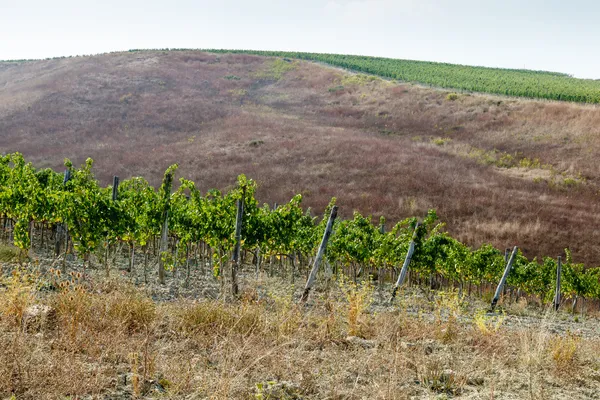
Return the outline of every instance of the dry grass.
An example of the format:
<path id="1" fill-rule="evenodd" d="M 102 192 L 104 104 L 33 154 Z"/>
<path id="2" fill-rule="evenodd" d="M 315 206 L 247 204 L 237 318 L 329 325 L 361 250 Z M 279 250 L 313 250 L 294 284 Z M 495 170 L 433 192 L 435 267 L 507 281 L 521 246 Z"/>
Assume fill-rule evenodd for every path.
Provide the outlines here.
<path id="1" fill-rule="evenodd" d="M 331 285 L 329 291 L 316 292 L 308 307 L 300 307 L 291 301 L 291 292 L 276 279 L 246 282 L 243 300 L 233 303 L 213 300 L 154 302 L 140 289 L 118 281 L 79 282 L 80 276 L 75 273 L 69 276 L 55 293 L 42 293 L 35 289 L 36 276 L 11 278 L 0 292 L 0 347 L 0 396 L 27 399 L 82 398 L 126 398 L 295 399 L 380 399 L 439 398 L 503 399 L 594 398 L 600 388 L 596 371 L 600 365 L 595 352 L 600 346 L 597 338 L 552 333 L 549 328 L 550 314 L 530 326 L 512 326 L 502 317 L 487 317 L 454 292 L 437 294 L 432 304 L 415 295 L 400 297 L 397 307 L 379 306 L 377 293 L 368 285 L 355 286 L 346 282 Z M 18 309 L 32 303 L 49 305 L 57 311 L 55 324 L 42 326 L 39 331 L 21 330 L 20 312 L 11 306 L 16 293 L 27 298 Z"/>
<path id="2" fill-rule="evenodd" d="M 9 262 L 13 261 L 17 259 L 19 254 L 18 248 L 17 248 L 13 246 L 8 246 L 4 244 L 0 244 L 0 262 Z"/>
<path id="3" fill-rule="evenodd" d="M 233 184 L 241 172 L 259 181 L 258 197 L 261 201 L 283 203 L 296 193 L 303 193 L 305 205 L 319 211 L 336 195 L 343 216 L 351 216 L 354 209 L 391 221 L 423 213 L 435 207 L 451 233 L 475 246 L 488 241 L 501 248 L 519 244 L 527 256 L 556 255 L 569 246 L 576 260 L 596 265 L 600 256 L 600 232 L 593 228 L 600 223 L 600 211 L 597 199 L 600 171 L 596 161 L 600 152 L 600 111 L 599 107 L 458 93 L 449 100 L 449 92 L 365 77 L 306 62 L 290 63 L 246 55 L 217 55 L 195 52 L 151 52 L 118 54 L 7 65 L 0 67 L 0 152 L 21 151 L 38 166 L 60 168 L 66 156 L 79 163 L 92 156 L 101 184 L 108 184 L 113 176 L 143 175 L 156 185 L 169 164 L 179 162 L 181 174 L 196 181 L 203 191 L 213 187 L 224 189 Z M 516 159 L 540 160 L 541 165 L 551 166 L 556 179 L 534 168 L 500 169 L 462 153 L 476 148 L 484 154 L 510 155 Z M 489 228 L 506 223 L 502 234 L 489 234 Z M 576 184 L 581 176 L 586 184 Z"/>

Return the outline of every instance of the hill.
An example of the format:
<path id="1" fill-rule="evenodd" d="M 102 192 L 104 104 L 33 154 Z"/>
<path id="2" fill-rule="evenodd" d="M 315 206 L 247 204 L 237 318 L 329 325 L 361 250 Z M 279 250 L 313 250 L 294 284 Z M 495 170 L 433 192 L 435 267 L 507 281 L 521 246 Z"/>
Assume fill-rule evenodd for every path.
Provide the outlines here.
<path id="1" fill-rule="evenodd" d="M 518 243 L 528 255 L 557 255 L 570 246 L 576 261 L 599 265 L 598 168 L 594 163 L 600 150 L 600 110 L 593 106 L 457 93 L 405 83 L 396 83 L 308 62 L 243 54 L 221 54 L 196 51 L 149 51 L 16 63 L 0 63 L 0 152 L 20 151 L 38 167 L 61 168 L 65 156 L 79 163 L 92 156 L 101 184 L 107 184 L 113 174 L 125 177 L 141 174 L 157 185 L 166 166 L 177 161 L 182 175 L 194 179 L 202 189 L 229 187 L 240 172 L 259 181 L 259 200 L 282 203 L 296 193 L 303 193 L 305 204 L 321 211 L 331 197 L 336 196 L 343 215 L 349 216 L 353 209 L 394 220 L 424 213 L 434 207 L 452 234 L 473 245 L 489 241 L 501 249 Z"/>

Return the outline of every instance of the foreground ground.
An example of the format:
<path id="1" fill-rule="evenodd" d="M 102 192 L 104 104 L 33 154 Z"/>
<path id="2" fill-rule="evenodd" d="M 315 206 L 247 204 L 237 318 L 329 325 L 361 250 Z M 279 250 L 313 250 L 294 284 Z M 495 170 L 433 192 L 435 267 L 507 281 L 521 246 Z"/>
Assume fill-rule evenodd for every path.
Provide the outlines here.
<path id="1" fill-rule="evenodd" d="M 86 275 L 73 263 L 65 277 L 44 261 L 21 270 L 15 264 L 4 264 L 0 300 L 0 397 L 23 399 L 126 399 L 130 398 L 231 399 L 595 399 L 600 391 L 600 340 L 598 320 L 593 316 L 551 312 L 532 307 L 523 299 L 517 304 L 505 304 L 502 312 L 489 316 L 482 300 L 461 298 L 457 292 L 430 292 L 424 288 L 408 287 L 392 306 L 388 302 L 389 288 L 364 284 L 358 286 L 339 278 L 331 281 L 328 288 L 321 284 L 305 307 L 297 304 L 302 282 L 291 285 L 278 278 L 245 274 L 241 299 L 233 302 L 221 282 L 196 270 L 188 286 L 171 273 L 166 286 L 132 283 L 136 280 L 122 271 L 105 278 L 104 271 L 92 270 Z"/>

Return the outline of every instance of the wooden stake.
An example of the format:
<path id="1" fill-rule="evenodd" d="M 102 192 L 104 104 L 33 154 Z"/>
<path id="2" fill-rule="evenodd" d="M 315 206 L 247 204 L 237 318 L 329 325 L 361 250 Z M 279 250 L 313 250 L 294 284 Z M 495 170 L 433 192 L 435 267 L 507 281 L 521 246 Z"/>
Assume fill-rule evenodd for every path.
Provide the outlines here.
<path id="1" fill-rule="evenodd" d="M 60 256 L 60 252 L 63 240 L 63 233 L 66 229 L 66 223 L 62 224 L 57 224 L 55 228 L 56 228 L 55 241 L 55 258 L 58 258 Z M 63 182 L 63 186 L 67 184 L 71 177 L 70 169 L 66 169 L 64 173 Z M 65 259 L 66 257 L 66 249 L 65 251 Z M 65 235 L 66 237 L 66 232 Z"/>
<path id="2" fill-rule="evenodd" d="M 169 214 L 168 210 L 165 212 L 165 216 L 161 234 L 160 248 L 159 255 L 159 266 L 158 275 L 160 284 L 165 284 L 165 270 L 164 255 L 167 251 L 168 241 L 168 216 Z"/>
<path id="3" fill-rule="evenodd" d="M 330 235 L 331 235 L 334 222 L 337 216 L 338 208 L 337 206 L 333 206 L 326 227 L 325 231 L 316 256 L 314 262 L 312 269 L 308 277 L 303 294 L 301 298 L 301 302 L 305 303 L 308 299 L 310 291 L 316 280 L 317 273 L 321 262 L 325 252 Z"/>
<path id="4" fill-rule="evenodd" d="M 384 263 L 383 267 L 380 263 L 377 275 L 378 287 L 380 291 L 383 287 L 384 275 L 384 271 L 386 267 Z M 379 230 L 382 235 L 385 234 L 385 223 L 381 223 L 379 229 Z"/>
<path id="5" fill-rule="evenodd" d="M 561 277 L 562 261 L 560 255 L 557 260 L 556 285 L 555 295 L 554 300 L 554 307 L 555 311 L 558 311 L 560 305 L 561 297 Z"/>
<path id="6" fill-rule="evenodd" d="M 231 274 L 232 282 L 232 292 L 233 296 L 237 297 L 239 293 L 239 288 L 237 276 L 238 272 L 240 256 L 241 236 L 242 231 L 243 213 L 244 200 L 245 194 L 245 190 L 242 199 L 237 199 L 237 213 L 236 217 L 235 238 L 235 245 L 233 254 L 232 259 Z"/>
<path id="7" fill-rule="evenodd" d="M 119 177 L 118 176 L 114 176 L 113 179 L 112 196 L 112 200 L 115 201 L 117 200 L 118 196 Z"/>
<path id="8" fill-rule="evenodd" d="M 160 247 L 159 256 L 159 268 L 158 275 L 160 284 L 165 284 L 165 269 L 164 256 L 168 249 L 168 218 L 170 206 L 170 201 L 171 189 L 173 178 L 173 173 L 169 173 L 164 176 L 163 182 L 163 186 L 165 190 L 164 197 L 165 195 L 165 203 L 163 211 L 163 225 L 161 235 Z"/>
<path id="9" fill-rule="evenodd" d="M 148 259 L 149 254 L 148 253 L 148 244 L 147 242 L 144 246 L 143 250 L 144 252 L 144 283 L 148 283 L 147 275 Z"/>
<path id="10" fill-rule="evenodd" d="M 260 247 L 258 247 L 256 248 L 255 257 L 255 277 L 258 281 L 259 276 L 260 264 Z"/>
<path id="11" fill-rule="evenodd" d="M 65 253 L 64 257 L 62 261 L 62 271 L 63 275 L 66 275 L 67 269 L 67 256 L 69 248 L 69 237 L 68 224 L 64 224 L 65 245 Z"/>
<path id="12" fill-rule="evenodd" d="M 515 246 L 510 257 L 502 277 L 500 281 L 496 290 L 495 295 L 492 301 L 491 306 L 491 311 L 494 311 L 498 301 L 501 293 L 505 284 L 510 271 L 513 265 L 519 248 Z"/>
<path id="13" fill-rule="evenodd" d="M 415 249 L 415 241 L 418 229 L 421 223 L 417 222 L 413 234 L 406 257 L 404 262 L 400 273 L 397 280 L 392 292 L 391 301 L 393 301 L 396 296 L 397 292 L 399 288 L 403 283 L 405 279 L 408 269 L 411 260 Z"/>
<path id="14" fill-rule="evenodd" d="M 129 271 L 130 273 L 134 273 L 135 253 L 135 243 L 132 241 L 130 244 L 130 258 Z M 137 281 L 137 276 L 136 279 Z"/>
<path id="15" fill-rule="evenodd" d="M 504 258 L 505 264 L 508 263 L 509 258 L 510 254 L 510 248 L 506 248 Z M 504 298 L 505 296 L 506 298 L 507 287 L 508 286 L 505 286 L 502 293 Z"/>

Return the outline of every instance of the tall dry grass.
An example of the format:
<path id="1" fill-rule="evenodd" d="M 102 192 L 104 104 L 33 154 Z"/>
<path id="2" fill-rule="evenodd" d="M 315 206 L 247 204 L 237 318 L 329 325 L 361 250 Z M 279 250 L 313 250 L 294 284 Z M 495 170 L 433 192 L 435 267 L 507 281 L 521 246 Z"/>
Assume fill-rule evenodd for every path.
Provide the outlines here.
<path id="1" fill-rule="evenodd" d="M 191 398 L 232 399 L 266 398 L 403 399 L 463 396 L 467 398 L 563 398 L 575 392 L 581 398 L 593 398 L 600 388 L 595 373 L 599 365 L 593 351 L 600 348 L 599 339 L 565 332 L 552 333 L 549 315 L 526 325 L 516 325 L 506 317 L 488 317 L 455 292 L 438 293 L 429 301 L 416 291 L 406 291 L 394 307 L 382 306 L 376 291 L 367 284 L 358 286 L 342 281 L 316 292 L 308 307 L 291 302 L 291 290 L 276 279 L 246 283 L 242 301 L 231 303 L 208 299 L 155 302 L 143 290 L 118 281 L 84 282 L 75 274 L 61 280 L 57 293 L 42 293 L 29 284 L 41 278 L 33 276 L 7 279 L 0 295 L 0 396 L 23 399 L 84 398 Z M 20 298 L 26 292 L 27 304 L 45 305 L 56 311 L 56 320 L 32 330 L 24 330 L 11 304 L 14 297 Z"/>

